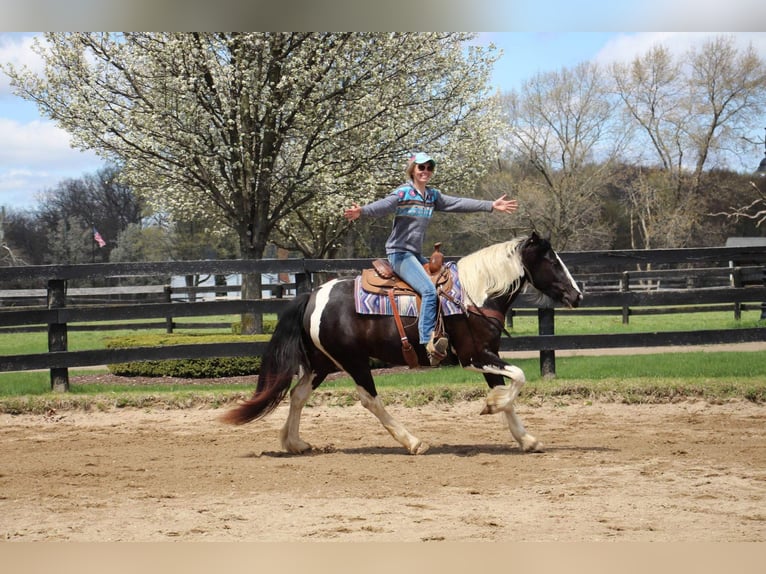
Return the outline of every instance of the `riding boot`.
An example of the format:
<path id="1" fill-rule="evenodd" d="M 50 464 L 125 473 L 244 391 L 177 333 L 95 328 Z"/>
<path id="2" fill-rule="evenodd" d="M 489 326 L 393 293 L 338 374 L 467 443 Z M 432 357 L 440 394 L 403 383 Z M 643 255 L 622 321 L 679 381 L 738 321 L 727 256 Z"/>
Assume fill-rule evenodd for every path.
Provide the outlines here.
<path id="1" fill-rule="evenodd" d="M 436 367 L 447 357 L 448 341 L 445 336 L 440 336 L 435 339 L 435 335 L 433 332 L 426 346 L 426 350 L 428 354 L 429 362 L 432 367 Z"/>

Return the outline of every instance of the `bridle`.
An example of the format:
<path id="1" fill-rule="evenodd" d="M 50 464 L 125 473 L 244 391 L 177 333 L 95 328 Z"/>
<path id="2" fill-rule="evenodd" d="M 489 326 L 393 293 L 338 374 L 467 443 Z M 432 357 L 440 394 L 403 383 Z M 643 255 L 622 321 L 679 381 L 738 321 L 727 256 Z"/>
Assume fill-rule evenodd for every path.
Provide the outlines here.
<path id="1" fill-rule="evenodd" d="M 463 292 L 470 304 L 466 305 L 462 300 L 458 300 L 440 287 L 437 290 L 437 294 L 443 297 L 459 307 L 466 316 L 471 315 L 480 317 L 489 323 L 497 322 L 502 332 L 509 338 L 512 336 L 505 326 L 505 315 L 497 310 L 478 305 L 465 290 Z M 521 265 L 524 272 L 519 283 L 517 290 L 520 290 L 523 286 L 524 281 L 531 281 L 532 276 L 520 253 Z M 468 324 L 472 338 L 476 341 L 469 321 Z M 521 244 L 520 251 L 525 247 Z M 509 297 L 513 295 L 512 292 Z"/>
<path id="2" fill-rule="evenodd" d="M 438 295 L 442 296 L 460 308 L 465 315 L 472 315 L 480 317 L 490 323 L 497 322 L 502 332 L 509 338 L 512 336 L 505 326 L 505 315 L 497 310 L 478 305 L 470 296 L 467 291 L 464 291 L 464 295 L 468 300 L 470 304 L 466 306 L 463 301 L 459 301 L 440 287 L 437 291 Z M 524 272 L 518 286 L 517 291 L 523 287 L 524 281 L 529 281 L 533 288 L 532 275 L 523 260 L 520 253 L 521 265 Z M 473 334 L 469 321 L 469 328 Z M 525 247 L 522 244 L 520 251 Z"/>

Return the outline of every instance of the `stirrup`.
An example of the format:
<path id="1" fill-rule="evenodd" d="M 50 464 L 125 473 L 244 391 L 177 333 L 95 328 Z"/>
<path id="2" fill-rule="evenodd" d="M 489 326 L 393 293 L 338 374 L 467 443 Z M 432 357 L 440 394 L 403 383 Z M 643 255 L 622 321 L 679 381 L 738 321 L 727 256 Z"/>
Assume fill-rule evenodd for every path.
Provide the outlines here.
<path id="1" fill-rule="evenodd" d="M 432 367 L 438 366 L 447 356 L 448 342 L 447 338 L 442 336 L 434 341 L 433 334 L 426 346 L 426 350 L 428 354 L 429 362 Z"/>

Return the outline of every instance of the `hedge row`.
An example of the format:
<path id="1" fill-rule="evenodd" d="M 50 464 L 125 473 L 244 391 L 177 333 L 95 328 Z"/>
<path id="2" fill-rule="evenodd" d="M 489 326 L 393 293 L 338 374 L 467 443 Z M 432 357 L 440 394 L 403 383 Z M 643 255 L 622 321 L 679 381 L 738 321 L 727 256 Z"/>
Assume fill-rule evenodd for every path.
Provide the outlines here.
<path id="1" fill-rule="evenodd" d="M 251 357 L 230 357 L 199 359 L 182 359 L 143 361 L 111 364 L 107 367 L 111 373 L 121 376 L 200 378 L 217 378 L 258 374 L 261 363 L 261 356 Z M 203 334 L 193 334 L 173 333 L 171 334 L 136 334 L 105 339 L 106 348 L 120 348 L 161 346 L 202 343 L 221 343 L 247 341 L 268 341 L 270 335 Z"/>

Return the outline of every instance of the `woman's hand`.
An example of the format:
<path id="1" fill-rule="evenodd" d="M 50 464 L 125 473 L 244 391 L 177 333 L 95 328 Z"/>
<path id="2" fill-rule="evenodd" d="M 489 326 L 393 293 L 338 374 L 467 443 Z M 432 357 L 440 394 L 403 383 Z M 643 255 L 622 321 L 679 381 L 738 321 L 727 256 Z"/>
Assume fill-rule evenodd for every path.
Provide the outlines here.
<path id="1" fill-rule="evenodd" d="M 353 221 L 357 219 L 361 216 L 361 212 L 362 208 L 358 205 L 354 203 L 351 208 L 346 209 L 343 214 L 346 219 L 350 221 Z"/>
<path id="2" fill-rule="evenodd" d="M 492 205 L 493 211 L 498 211 L 507 213 L 511 213 L 515 212 L 518 208 L 518 201 L 514 199 L 510 200 L 506 200 L 506 194 L 505 194 L 494 201 Z"/>

